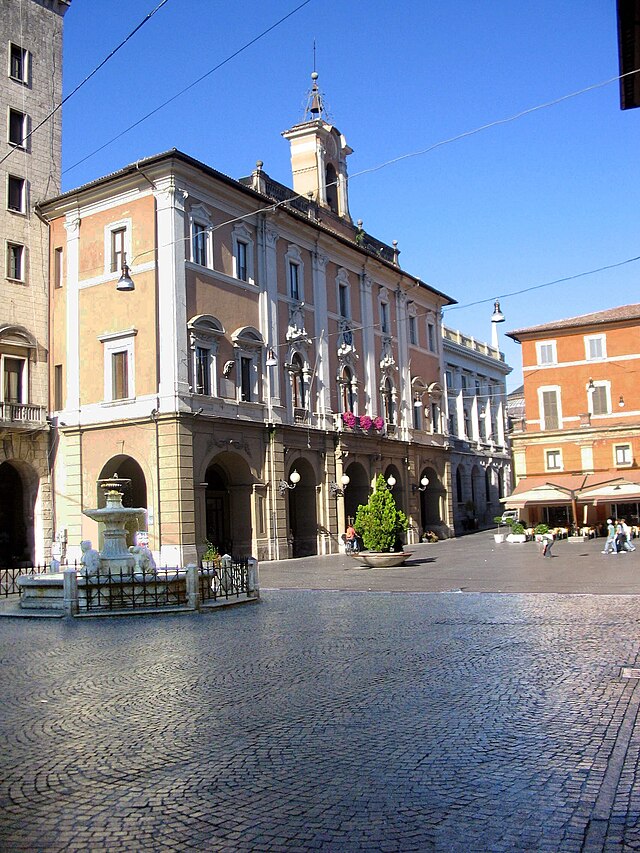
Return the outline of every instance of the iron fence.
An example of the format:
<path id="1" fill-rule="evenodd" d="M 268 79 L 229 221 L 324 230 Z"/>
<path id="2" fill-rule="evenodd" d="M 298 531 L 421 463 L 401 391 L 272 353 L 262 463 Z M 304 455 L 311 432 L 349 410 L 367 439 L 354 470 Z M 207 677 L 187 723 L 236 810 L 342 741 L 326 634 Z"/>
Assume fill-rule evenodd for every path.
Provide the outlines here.
<path id="1" fill-rule="evenodd" d="M 49 567 L 45 565 L 36 565 L 38 566 L 20 567 L 0 568 L 0 597 L 6 597 L 20 594 L 20 588 L 17 583 L 18 577 L 45 574 L 49 572 Z"/>
<path id="2" fill-rule="evenodd" d="M 132 575 L 102 568 L 88 578 L 80 576 L 78 580 L 78 610 L 89 612 L 115 610 L 148 609 L 158 609 L 170 607 L 182 607 L 187 605 L 186 576 L 184 570 L 176 568 L 162 568 L 147 572 L 137 572 Z"/>
<path id="3" fill-rule="evenodd" d="M 201 601 L 216 601 L 222 599 L 238 598 L 248 594 L 247 584 L 248 564 L 248 558 L 241 558 L 223 557 L 220 564 L 214 567 L 210 566 L 202 566 L 199 571 L 199 588 Z"/>

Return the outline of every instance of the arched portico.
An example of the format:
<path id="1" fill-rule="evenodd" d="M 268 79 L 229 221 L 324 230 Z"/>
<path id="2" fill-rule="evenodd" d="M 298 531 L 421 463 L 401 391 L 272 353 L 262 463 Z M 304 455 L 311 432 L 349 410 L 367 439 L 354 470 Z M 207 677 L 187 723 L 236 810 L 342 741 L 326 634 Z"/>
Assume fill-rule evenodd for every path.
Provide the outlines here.
<path id="1" fill-rule="evenodd" d="M 316 477 L 313 467 L 309 461 L 302 457 L 298 457 L 287 464 L 286 477 L 288 483 L 291 473 L 295 470 L 301 476 L 294 489 L 288 489 L 285 495 L 287 506 L 288 528 L 291 545 L 292 557 L 310 556 L 318 553 L 317 494 L 317 484 Z"/>
<path id="2" fill-rule="evenodd" d="M 345 519 L 348 524 L 349 520 L 354 521 L 359 505 L 367 503 L 371 492 L 371 481 L 367 472 L 362 464 L 354 461 L 345 468 L 345 473 L 349 476 L 350 480 L 347 488 L 344 493 L 345 515 Z"/>
<path id="3" fill-rule="evenodd" d="M 204 542 L 209 541 L 222 553 L 228 553 L 234 556 L 246 556 L 252 554 L 252 491 L 256 480 L 246 460 L 239 453 L 225 450 L 212 458 L 207 465 L 196 498 L 199 504 L 196 522 L 199 554 L 204 550 Z"/>
<path id="4" fill-rule="evenodd" d="M 127 455 L 118 455 L 110 459 L 102 468 L 99 476 L 99 480 L 107 479 L 116 476 L 131 482 L 124 484 L 122 502 L 124 507 L 138 507 L 148 510 L 146 478 L 141 466 L 135 459 Z M 126 523 L 127 535 L 127 546 L 134 545 L 137 531 L 147 531 L 148 513 Z M 103 489 L 96 485 L 96 507 L 101 508 L 106 505 L 106 497 Z M 100 523 L 98 527 L 99 533 L 98 549 L 102 549 L 104 525 Z"/>
<path id="5" fill-rule="evenodd" d="M 422 532 L 430 530 L 441 535 L 446 535 L 446 525 L 443 517 L 444 509 L 444 502 L 446 495 L 446 490 L 434 468 L 425 466 L 420 473 L 420 482 L 424 478 L 428 478 L 428 483 L 424 491 L 420 491 L 420 513 Z"/>
<path id="6" fill-rule="evenodd" d="M 34 532 L 34 515 L 39 479 L 35 471 L 26 463 L 5 461 L 0 466 L 0 568 L 31 564 L 34 562 L 35 537 Z"/>

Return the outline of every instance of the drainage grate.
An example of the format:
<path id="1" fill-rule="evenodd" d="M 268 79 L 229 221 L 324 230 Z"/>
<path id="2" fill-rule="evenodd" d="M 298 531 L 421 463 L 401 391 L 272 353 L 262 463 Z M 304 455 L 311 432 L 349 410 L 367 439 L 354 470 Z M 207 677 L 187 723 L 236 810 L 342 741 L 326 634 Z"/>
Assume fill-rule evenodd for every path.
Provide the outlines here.
<path id="1" fill-rule="evenodd" d="M 640 668 L 628 667 L 622 667 L 620 675 L 621 678 L 632 679 L 640 679 Z"/>

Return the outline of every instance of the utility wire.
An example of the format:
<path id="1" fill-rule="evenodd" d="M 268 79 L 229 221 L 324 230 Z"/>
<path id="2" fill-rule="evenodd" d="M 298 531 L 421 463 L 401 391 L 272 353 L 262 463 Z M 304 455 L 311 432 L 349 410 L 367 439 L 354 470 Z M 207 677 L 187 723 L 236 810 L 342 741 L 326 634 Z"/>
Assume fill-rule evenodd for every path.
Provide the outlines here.
<path id="1" fill-rule="evenodd" d="M 41 121 L 23 138 L 23 145 L 35 132 L 52 118 L 68 100 L 78 92 L 146 23 L 170 0 L 162 0 L 129 34 L 124 40 L 105 57 L 89 74 Z M 15 148 L 7 153 L 0 161 L 1 165 L 14 152 Z"/>
<path id="2" fill-rule="evenodd" d="M 246 43 L 204 74 L 142 117 L 92 152 L 63 171 L 63 175 L 74 169 L 113 143 L 197 85 L 264 37 L 313 0 L 304 0 L 304 1 L 266 29 Z"/>

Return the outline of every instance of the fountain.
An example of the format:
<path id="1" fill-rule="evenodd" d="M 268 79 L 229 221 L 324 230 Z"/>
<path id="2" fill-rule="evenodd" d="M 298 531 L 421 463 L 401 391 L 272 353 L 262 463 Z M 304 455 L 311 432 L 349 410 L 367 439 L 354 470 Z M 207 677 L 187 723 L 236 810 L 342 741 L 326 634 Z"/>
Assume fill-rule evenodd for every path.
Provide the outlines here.
<path id="1" fill-rule="evenodd" d="M 128 549 L 126 542 L 127 531 L 126 526 L 127 521 L 145 519 L 145 509 L 124 507 L 122 503 L 123 490 L 130 480 L 119 478 L 115 473 L 112 478 L 98 480 L 98 484 L 104 493 L 106 503 L 103 508 L 84 510 L 86 516 L 96 521 L 104 524 L 104 543 L 103 548 L 99 555 L 98 567 L 101 572 L 129 576 L 133 574 L 136 562 L 134 556 Z M 90 574 L 85 557 L 85 576 Z"/>
<path id="2" fill-rule="evenodd" d="M 147 549 L 134 548 L 135 554 L 128 549 L 126 541 L 127 534 L 126 523 L 132 520 L 145 520 L 145 509 L 124 507 L 122 503 L 123 490 L 130 481 L 115 474 L 110 478 L 99 480 L 98 484 L 104 493 L 106 504 L 101 508 L 84 510 L 83 514 L 95 521 L 104 523 L 104 544 L 101 553 L 93 550 L 89 541 L 82 542 L 83 552 L 79 574 L 85 585 L 97 575 L 98 579 L 118 576 L 122 579 L 135 580 L 142 564 L 142 571 L 149 570 L 154 566 L 153 559 Z M 55 571 L 40 575 L 29 575 L 18 578 L 17 582 L 21 590 L 20 607 L 26 609 L 44 609 L 65 610 L 64 572 Z"/>

